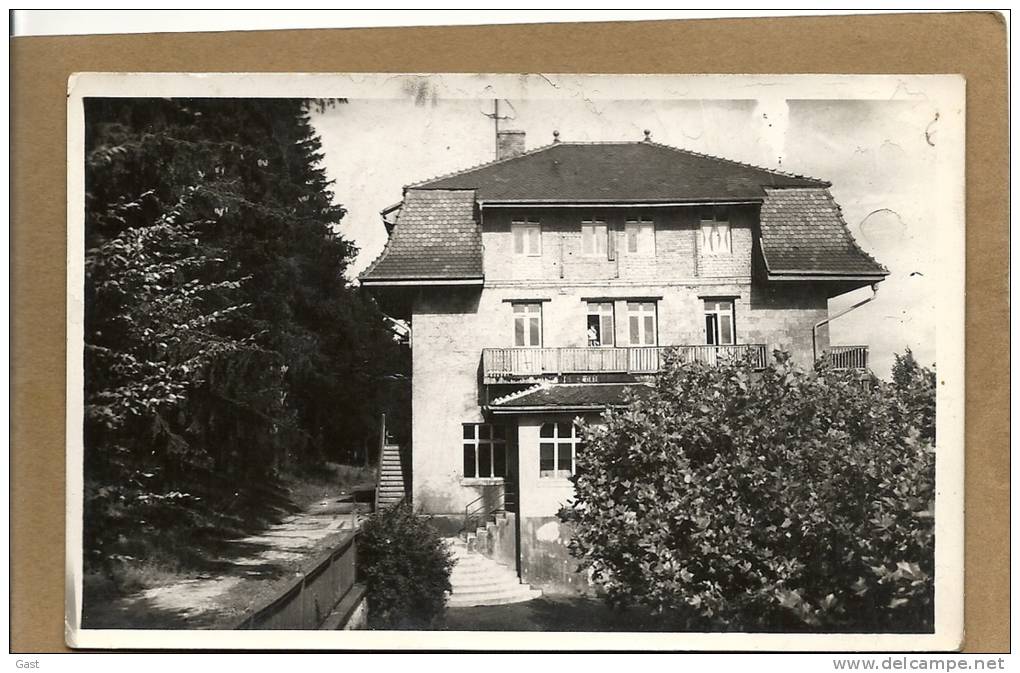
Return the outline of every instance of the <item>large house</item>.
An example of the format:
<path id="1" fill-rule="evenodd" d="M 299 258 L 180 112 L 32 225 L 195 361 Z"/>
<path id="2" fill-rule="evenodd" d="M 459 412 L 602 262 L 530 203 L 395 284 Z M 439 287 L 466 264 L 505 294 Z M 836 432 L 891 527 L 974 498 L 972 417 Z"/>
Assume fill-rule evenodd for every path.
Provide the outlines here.
<path id="1" fill-rule="evenodd" d="M 784 349 L 805 368 L 825 353 L 842 367 L 866 367 L 866 347 L 829 347 L 827 324 L 830 298 L 879 282 L 889 273 L 854 242 L 826 182 L 671 147 L 650 141 L 585 143 L 558 142 L 525 152 L 523 132 L 500 132 L 496 161 L 405 187 L 402 201 L 382 213 L 390 235 L 386 248 L 360 277 L 390 315 L 410 322 L 412 355 L 412 431 L 409 468 L 404 471 L 414 507 L 450 522 L 450 531 L 482 525 L 490 512 L 504 511 L 488 545 L 528 583 L 548 588 L 584 586 L 566 547 L 571 531 L 556 515 L 572 496 L 570 477 L 578 444 L 574 418 L 596 419 L 609 406 L 622 404 L 628 390 L 639 394 L 661 365 L 663 349 L 677 347 L 683 357 L 708 363 L 746 355 L 763 364 L 774 349 Z"/>

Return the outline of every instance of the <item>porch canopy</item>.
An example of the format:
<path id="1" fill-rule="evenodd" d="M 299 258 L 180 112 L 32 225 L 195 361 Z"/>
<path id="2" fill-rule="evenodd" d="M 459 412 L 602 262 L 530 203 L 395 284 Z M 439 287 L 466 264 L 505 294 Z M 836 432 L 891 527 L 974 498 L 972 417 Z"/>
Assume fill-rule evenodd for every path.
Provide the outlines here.
<path id="1" fill-rule="evenodd" d="M 537 413 L 563 413 L 600 412 L 608 408 L 626 406 L 628 398 L 648 395 L 652 388 L 648 383 L 559 383 L 545 382 L 493 400 L 489 405 L 489 412 L 498 415 Z"/>

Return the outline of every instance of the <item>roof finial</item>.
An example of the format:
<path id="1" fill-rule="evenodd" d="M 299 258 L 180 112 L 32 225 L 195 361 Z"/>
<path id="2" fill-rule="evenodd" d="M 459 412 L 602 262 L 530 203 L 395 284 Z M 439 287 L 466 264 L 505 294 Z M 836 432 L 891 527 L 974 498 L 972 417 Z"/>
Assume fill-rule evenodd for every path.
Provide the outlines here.
<path id="1" fill-rule="evenodd" d="M 558 130 L 553 130 L 553 142 L 555 143 L 560 142 L 560 137 L 559 139 L 560 134 Z"/>
<path id="2" fill-rule="evenodd" d="M 645 129 L 644 132 L 644 140 L 646 141 L 650 141 L 651 139 L 651 132 L 649 129 Z"/>

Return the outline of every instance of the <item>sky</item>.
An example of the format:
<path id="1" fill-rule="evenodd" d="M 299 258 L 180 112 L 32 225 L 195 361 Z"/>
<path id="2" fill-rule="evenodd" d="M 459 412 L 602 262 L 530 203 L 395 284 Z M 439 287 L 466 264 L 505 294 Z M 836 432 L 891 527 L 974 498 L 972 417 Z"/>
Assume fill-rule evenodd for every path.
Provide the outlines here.
<path id="1" fill-rule="evenodd" d="M 932 197 L 940 149 L 938 108 L 923 92 L 885 100 L 800 99 L 770 93 L 765 86 L 733 99 L 677 97 L 643 98 L 625 95 L 614 99 L 604 83 L 597 83 L 603 90 L 580 88 L 554 98 L 529 95 L 528 85 L 517 86 L 516 95 L 500 99 L 502 127 L 525 130 L 528 150 L 550 143 L 557 129 L 562 141 L 640 141 L 646 128 L 659 143 L 831 181 L 834 195 L 857 242 L 891 271 L 879 288 L 876 300 L 830 323 L 832 344 L 869 344 L 873 369 L 880 376 L 887 376 L 895 353 L 910 347 L 923 364 L 935 363 L 935 231 L 939 226 L 952 226 Z M 361 252 L 348 272 L 353 278 L 381 252 L 386 236 L 379 211 L 401 199 L 403 186 L 494 159 L 493 97 L 466 97 L 428 77 L 406 78 L 401 81 L 399 93 L 387 98 L 355 98 L 313 116 L 312 122 L 322 139 L 326 172 L 334 182 L 335 199 L 348 210 L 340 232 L 359 246 Z M 830 300 L 830 316 L 872 294 L 870 289 L 866 288 Z"/>

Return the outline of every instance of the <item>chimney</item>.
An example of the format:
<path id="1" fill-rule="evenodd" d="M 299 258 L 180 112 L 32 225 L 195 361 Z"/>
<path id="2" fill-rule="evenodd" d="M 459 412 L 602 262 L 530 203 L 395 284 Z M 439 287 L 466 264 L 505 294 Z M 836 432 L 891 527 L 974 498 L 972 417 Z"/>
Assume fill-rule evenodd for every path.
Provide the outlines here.
<path id="1" fill-rule="evenodd" d="M 519 155 L 525 152 L 525 132 L 518 130 L 501 130 L 497 132 L 497 160 L 505 159 Z"/>

